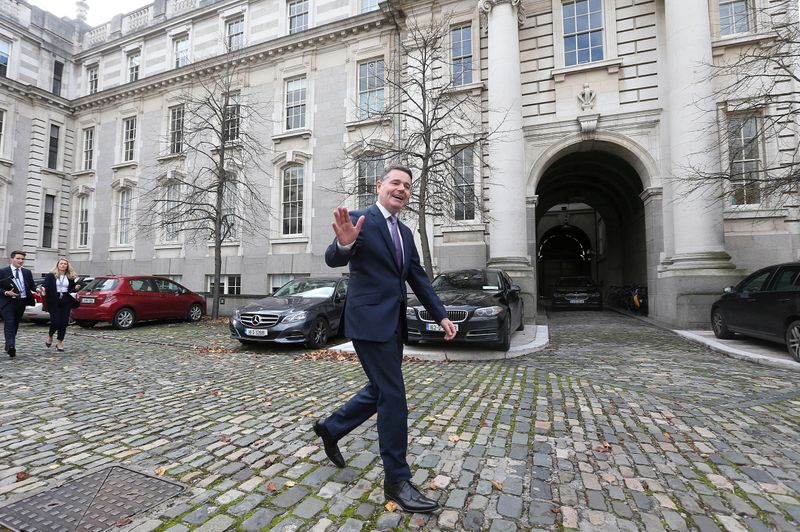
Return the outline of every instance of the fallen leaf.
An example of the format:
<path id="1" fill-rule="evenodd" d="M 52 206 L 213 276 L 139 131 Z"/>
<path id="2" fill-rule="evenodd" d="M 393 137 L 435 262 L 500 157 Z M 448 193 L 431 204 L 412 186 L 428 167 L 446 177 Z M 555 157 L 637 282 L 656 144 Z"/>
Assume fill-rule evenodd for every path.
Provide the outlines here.
<path id="1" fill-rule="evenodd" d="M 127 516 L 123 516 L 118 519 L 115 523 L 115 525 L 119 527 L 128 525 L 134 521 L 131 518 Z"/>
<path id="2" fill-rule="evenodd" d="M 437 488 L 437 487 L 434 480 L 431 480 L 428 485 L 429 489 L 434 490 L 438 489 Z"/>
<path id="3" fill-rule="evenodd" d="M 609 447 L 597 446 L 595 449 L 595 451 L 602 453 L 606 453 L 610 452 L 611 449 Z"/>
<path id="4" fill-rule="evenodd" d="M 606 442 L 605 440 L 603 441 L 602 442 L 602 446 L 606 447 L 610 447 L 610 445 L 607 440 Z"/>
<path id="5" fill-rule="evenodd" d="M 278 489 L 276 484 L 273 482 L 269 482 L 266 486 L 267 491 L 271 493 L 274 493 Z"/>
<path id="6" fill-rule="evenodd" d="M 231 441 L 231 437 L 228 435 L 222 435 L 222 436 L 219 441 L 223 443 L 227 443 Z"/>
<path id="7" fill-rule="evenodd" d="M 285 486 L 290 487 L 296 486 L 294 485 L 296 484 L 295 482 L 291 480 L 287 480 L 285 483 Z"/>
<path id="8" fill-rule="evenodd" d="M 20 482 L 28 479 L 29 478 L 29 474 L 25 471 L 19 471 L 21 472 L 17 472 L 16 477 L 17 482 Z"/>
<path id="9" fill-rule="evenodd" d="M 212 395 L 217 397 L 221 396 L 222 392 L 219 390 L 213 390 L 211 393 Z"/>
<path id="10" fill-rule="evenodd" d="M 558 507 L 551 507 L 550 511 L 553 513 L 557 513 L 555 514 L 561 513 L 561 509 Z"/>
<path id="11" fill-rule="evenodd" d="M 166 468 L 164 467 L 159 467 L 155 469 L 154 474 L 158 476 L 161 476 L 165 474 L 166 470 Z"/>
<path id="12" fill-rule="evenodd" d="M 646 490 L 650 490 L 648 482 L 646 480 L 642 480 L 641 485 L 642 483 L 642 487 Z"/>
<path id="13" fill-rule="evenodd" d="M 495 480 L 492 480 L 491 483 L 494 488 L 498 490 L 502 490 L 503 488 L 503 484 Z"/>
<path id="14" fill-rule="evenodd" d="M 396 511 L 398 507 L 396 503 L 392 501 L 388 501 L 385 505 L 386 510 L 390 512 L 394 512 Z"/>
<path id="15" fill-rule="evenodd" d="M 488 424 L 485 420 L 481 420 L 479 423 L 479 427 L 483 428 L 488 426 Z"/>
<path id="16" fill-rule="evenodd" d="M 137 392 L 135 395 L 140 398 L 144 397 L 145 395 L 145 393 L 143 392 Z"/>
<path id="17" fill-rule="evenodd" d="M 448 437 L 449 441 L 454 442 L 454 443 L 459 441 L 461 437 L 455 434 L 453 434 Z"/>

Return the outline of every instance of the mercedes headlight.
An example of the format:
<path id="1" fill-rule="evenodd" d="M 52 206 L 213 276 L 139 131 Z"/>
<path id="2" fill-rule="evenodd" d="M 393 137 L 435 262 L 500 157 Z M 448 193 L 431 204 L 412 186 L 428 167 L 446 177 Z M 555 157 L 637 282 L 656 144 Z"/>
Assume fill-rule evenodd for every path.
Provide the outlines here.
<path id="1" fill-rule="evenodd" d="M 304 321 L 307 317 L 307 311 L 300 311 L 298 312 L 293 312 L 286 315 L 283 320 L 284 323 L 291 323 L 300 321 Z"/>

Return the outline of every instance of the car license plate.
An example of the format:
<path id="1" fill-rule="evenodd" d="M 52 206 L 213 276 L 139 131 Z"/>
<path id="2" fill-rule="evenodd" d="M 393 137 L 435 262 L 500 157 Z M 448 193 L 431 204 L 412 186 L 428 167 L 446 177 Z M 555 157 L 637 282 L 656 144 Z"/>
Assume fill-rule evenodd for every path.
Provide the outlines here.
<path id="1" fill-rule="evenodd" d="M 440 325 L 432 323 L 428 323 L 430 324 L 426 324 L 426 330 L 428 331 L 443 332 L 443 328 Z M 458 324 L 453 324 L 454 327 L 457 332 L 458 330 Z"/>
<path id="2" fill-rule="evenodd" d="M 255 329 L 245 328 L 244 331 L 245 335 L 262 337 L 267 336 L 269 332 L 268 329 Z"/>
<path id="3" fill-rule="evenodd" d="M 81 303 L 93 303 L 95 302 L 95 298 L 91 297 L 82 297 L 81 299 Z"/>

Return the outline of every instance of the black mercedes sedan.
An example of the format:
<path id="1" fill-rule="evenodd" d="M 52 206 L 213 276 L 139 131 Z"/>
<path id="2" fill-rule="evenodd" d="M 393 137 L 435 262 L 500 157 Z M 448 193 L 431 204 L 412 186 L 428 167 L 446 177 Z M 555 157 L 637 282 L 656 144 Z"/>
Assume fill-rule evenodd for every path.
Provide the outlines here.
<path id="1" fill-rule="evenodd" d="M 800 363 L 800 261 L 770 266 L 759 270 L 750 275 L 734 287 L 726 287 L 722 296 L 711 305 L 711 324 L 715 336 L 722 339 L 732 338 L 737 333 L 785 344 L 789 354 Z"/>
<path id="2" fill-rule="evenodd" d="M 449 318 L 457 328 L 457 334 L 453 342 L 486 343 L 491 344 L 498 349 L 505 351 L 509 350 L 512 331 L 524 329 L 524 307 L 519 286 L 513 283 L 504 271 L 497 269 L 467 269 L 443 273 L 437 276 L 432 283 L 434 289 L 445 306 Z M 443 341 L 444 334 L 440 325 L 436 323 L 416 298 L 409 298 L 406 315 L 408 330 L 408 343 L 412 344 L 422 341 Z"/>
<path id="3" fill-rule="evenodd" d="M 319 348 L 325 346 L 330 338 L 338 334 L 347 288 L 347 278 L 341 277 L 329 278 L 301 278 L 290 281 L 273 294 L 256 302 L 236 309 L 229 323 L 231 337 L 245 344 L 264 342 L 305 344 L 308 348 Z"/>
<path id="4" fill-rule="evenodd" d="M 602 310 L 602 297 L 599 288 L 589 276 L 566 276 L 558 278 L 553 293 L 551 307 L 555 309 L 562 308 L 592 308 Z"/>

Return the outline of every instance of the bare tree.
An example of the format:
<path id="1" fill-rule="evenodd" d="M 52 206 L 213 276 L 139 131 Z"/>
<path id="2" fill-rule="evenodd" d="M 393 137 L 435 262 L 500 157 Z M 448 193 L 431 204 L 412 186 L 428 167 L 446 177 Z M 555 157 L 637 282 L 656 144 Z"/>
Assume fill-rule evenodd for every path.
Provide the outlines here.
<path id="1" fill-rule="evenodd" d="M 145 191 L 142 215 L 138 216 L 139 228 L 156 236 L 163 241 L 213 242 L 214 264 L 211 317 L 216 319 L 219 315 L 222 242 L 254 234 L 266 234 L 266 224 L 253 224 L 253 220 L 266 220 L 270 212 L 268 200 L 263 197 L 269 175 L 263 162 L 269 154 L 269 146 L 261 137 L 272 128 L 268 119 L 270 106 L 258 100 L 256 94 L 245 92 L 248 65 L 234 53 L 228 53 L 222 62 L 199 66 L 186 77 L 188 81 L 169 110 L 169 123 L 164 158 L 171 168 L 155 177 Z"/>
<path id="2" fill-rule="evenodd" d="M 374 121 L 374 127 L 360 128 L 360 140 L 346 154 L 345 168 L 356 175 L 356 180 L 345 184 L 344 193 L 357 196 L 362 207 L 374 200 L 374 182 L 383 166 L 402 164 L 413 168 L 415 175 L 409 209 L 417 215 L 424 267 L 430 277 L 433 273 L 428 218 L 440 216 L 456 220 L 474 219 L 480 207 L 473 176 L 486 166 L 483 147 L 489 136 L 482 122 L 481 85 L 473 82 L 472 43 L 471 28 L 453 29 L 451 14 L 422 21 L 415 17 L 404 17 L 396 10 L 391 12 L 399 35 L 395 43 L 394 58 L 385 65 L 382 60 L 359 64 L 359 99 L 356 105 L 360 119 Z"/>

